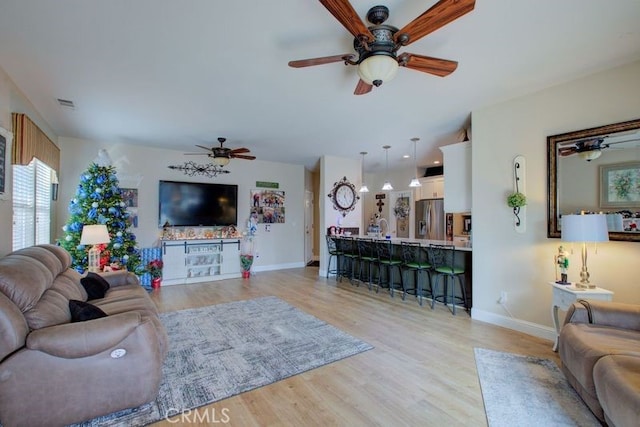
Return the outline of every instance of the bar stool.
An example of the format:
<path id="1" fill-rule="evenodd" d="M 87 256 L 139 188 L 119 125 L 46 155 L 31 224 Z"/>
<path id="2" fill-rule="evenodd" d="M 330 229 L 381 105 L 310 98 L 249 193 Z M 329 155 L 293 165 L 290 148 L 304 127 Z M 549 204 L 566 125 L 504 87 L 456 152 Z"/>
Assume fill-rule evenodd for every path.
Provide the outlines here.
<path id="1" fill-rule="evenodd" d="M 356 240 L 359 254 L 359 267 L 360 265 L 359 276 L 362 282 L 364 277 L 366 277 L 369 290 L 372 290 L 372 274 L 374 265 L 377 265 L 377 258 L 375 242 L 371 239 L 360 238 Z M 367 270 L 367 274 L 366 276 L 362 273 L 366 264 Z"/>
<path id="2" fill-rule="evenodd" d="M 342 258 L 340 280 L 341 281 L 343 276 L 347 276 L 352 284 L 354 277 L 355 266 L 358 257 L 358 253 L 354 238 L 350 237 L 340 237 L 337 239 L 338 245 L 338 249 L 341 253 Z"/>
<path id="3" fill-rule="evenodd" d="M 431 244 L 429 247 L 430 260 L 433 266 L 433 270 L 436 276 L 431 305 L 432 310 L 436 301 L 443 302 L 448 308 L 449 301 L 452 305 L 452 312 L 455 316 L 456 308 L 456 302 L 462 302 L 468 311 L 468 308 L 464 278 L 465 269 L 455 266 L 455 246 L 451 245 L 437 245 Z M 444 279 L 444 284 L 441 293 L 436 293 L 441 279 Z M 460 289 L 460 296 L 456 294 L 455 290 L 456 278 Z"/>
<path id="4" fill-rule="evenodd" d="M 340 269 L 340 257 L 342 254 L 337 248 L 336 240 L 335 236 L 330 235 L 326 235 L 326 241 L 329 257 L 327 267 L 326 277 L 328 278 L 330 274 L 335 274 L 337 280 Z M 335 268 L 331 270 L 331 261 L 335 256 Z"/>
<path id="5" fill-rule="evenodd" d="M 433 290 L 431 284 L 431 272 L 432 266 L 429 262 L 428 257 L 428 252 L 421 247 L 419 242 L 409 242 L 401 241 L 402 256 L 403 264 L 402 262 L 403 272 L 410 271 L 414 272 L 414 288 L 407 288 L 407 279 L 404 280 L 405 287 L 404 292 L 418 297 L 419 305 L 422 306 L 422 301 L 425 290 L 429 298 L 433 299 Z M 425 271 L 427 274 L 427 288 L 423 287 L 422 275 Z"/>
<path id="6" fill-rule="evenodd" d="M 387 279 L 388 281 L 387 286 L 382 286 L 389 288 L 391 297 L 394 297 L 394 290 L 403 290 L 403 299 L 404 297 L 404 290 L 402 270 L 401 269 L 402 261 L 395 256 L 392 244 L 390 240 L 376 240 L 377 262 L 379 266 L 379 270 L 376 292 L 378 292 L 381 285 L 381 281 L 383 266 L 386 271 Z M 397 268 L 400 278 L 399 287 L 394 281 L 394 276 L 393 274 L 394 268 Z"/>

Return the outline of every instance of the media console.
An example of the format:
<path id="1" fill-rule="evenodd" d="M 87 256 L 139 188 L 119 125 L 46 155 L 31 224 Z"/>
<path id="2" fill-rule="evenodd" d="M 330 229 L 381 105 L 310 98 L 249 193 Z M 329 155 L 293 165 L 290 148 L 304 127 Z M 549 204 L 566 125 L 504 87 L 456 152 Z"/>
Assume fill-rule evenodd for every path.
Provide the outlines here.
<path id="1" fill-rule="evenodd" d="M 191 240 L 162 240 L 163 275 L 162 282 L 163 286 L 168 285 L 194 283 L 241 277 L 240 254 L 240 239 L 195 239 Z"/>

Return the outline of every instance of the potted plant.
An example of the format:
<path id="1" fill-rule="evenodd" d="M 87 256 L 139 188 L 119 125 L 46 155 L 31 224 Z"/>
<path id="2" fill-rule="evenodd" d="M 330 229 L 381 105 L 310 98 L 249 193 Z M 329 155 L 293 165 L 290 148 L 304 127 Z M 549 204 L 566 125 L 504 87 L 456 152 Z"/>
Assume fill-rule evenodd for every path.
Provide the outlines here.
<path id="1" fill-rule="evenodd" d="M 242 241 L 240 254 L 240 258 L 242 273 L 242 278 L 249 278 L 251 273 L 251 269 L 254 259 L 255 242 L 253 235 L 245 235 Z"/>
<path id="2" fill-rule="evenodd" d="M 150 261 L 147 267 L 150 274 L 152 278 L 152 288 L 155 289 L 159 288 L 161 284 L 163 261 L 159 259 L 154 260 Z"/>
<path id="3" fill-rule="evenodd" d="M 518 208 L 526 206 L 527 202 L 526 197 L 525 195 L 519 192 L 514 192 L 507 197 L 507 203 L 509 207 L 514 208 Z"/>
<path id="4" fill-rule="evenodd" d="M 526 206 L 527 202 L 525 195 L 517 191 L 507 196 L 507 203 L 509 207 L 513 208 L 513 212 L 516 217 L 516 226 L 520 226 L 520 219 L 519 215 L 521 207 Z"/>

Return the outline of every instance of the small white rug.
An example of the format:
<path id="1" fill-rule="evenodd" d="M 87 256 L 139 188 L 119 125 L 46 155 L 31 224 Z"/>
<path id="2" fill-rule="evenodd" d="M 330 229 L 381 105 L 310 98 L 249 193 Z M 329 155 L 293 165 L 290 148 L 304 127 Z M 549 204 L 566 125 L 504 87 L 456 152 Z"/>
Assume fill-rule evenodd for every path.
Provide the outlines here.
<path id="1" fill-rule="evenodd" d="M 573 389 L 558 366 L 551 360 L 496 351 L 475 347 L 475 358 L 489 427 L 540 426 L 560 426 L 601 427 L 600 423 Z"/>

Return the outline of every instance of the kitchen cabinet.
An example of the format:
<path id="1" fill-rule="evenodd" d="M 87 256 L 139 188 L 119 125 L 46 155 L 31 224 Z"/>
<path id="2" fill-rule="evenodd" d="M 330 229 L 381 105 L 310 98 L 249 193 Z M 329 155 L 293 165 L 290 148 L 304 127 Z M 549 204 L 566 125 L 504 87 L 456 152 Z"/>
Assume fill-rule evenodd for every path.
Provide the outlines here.
<path id="1" fill-rule="evenodd" d="M 420 178 L 419 180 L 422 186 L 416 188 L 416 200 L 444 198 L 445 192 L 445 181 L 444 177 L 440 176 L 430 177 Z"/>
<path id="2" fill-rule="evenodd" d="M 180 284 L 219 280 L 229 278 L 241 277 L 240 258 L 240 239 L 217 239 L 215 240 L 167 240 L 162 242 L 163 256 L 163 285 Z"/>
<path id="3" fill-rule="evenodd" d="M 441 147 L 439 149 L 443 152 L 444 174 L 444 191 L 447 195 L 444 201 L 445 212 L 471 212 L 471 200 L 472 187 L 471 178 L 471 141 L 466 141 Z"/>

